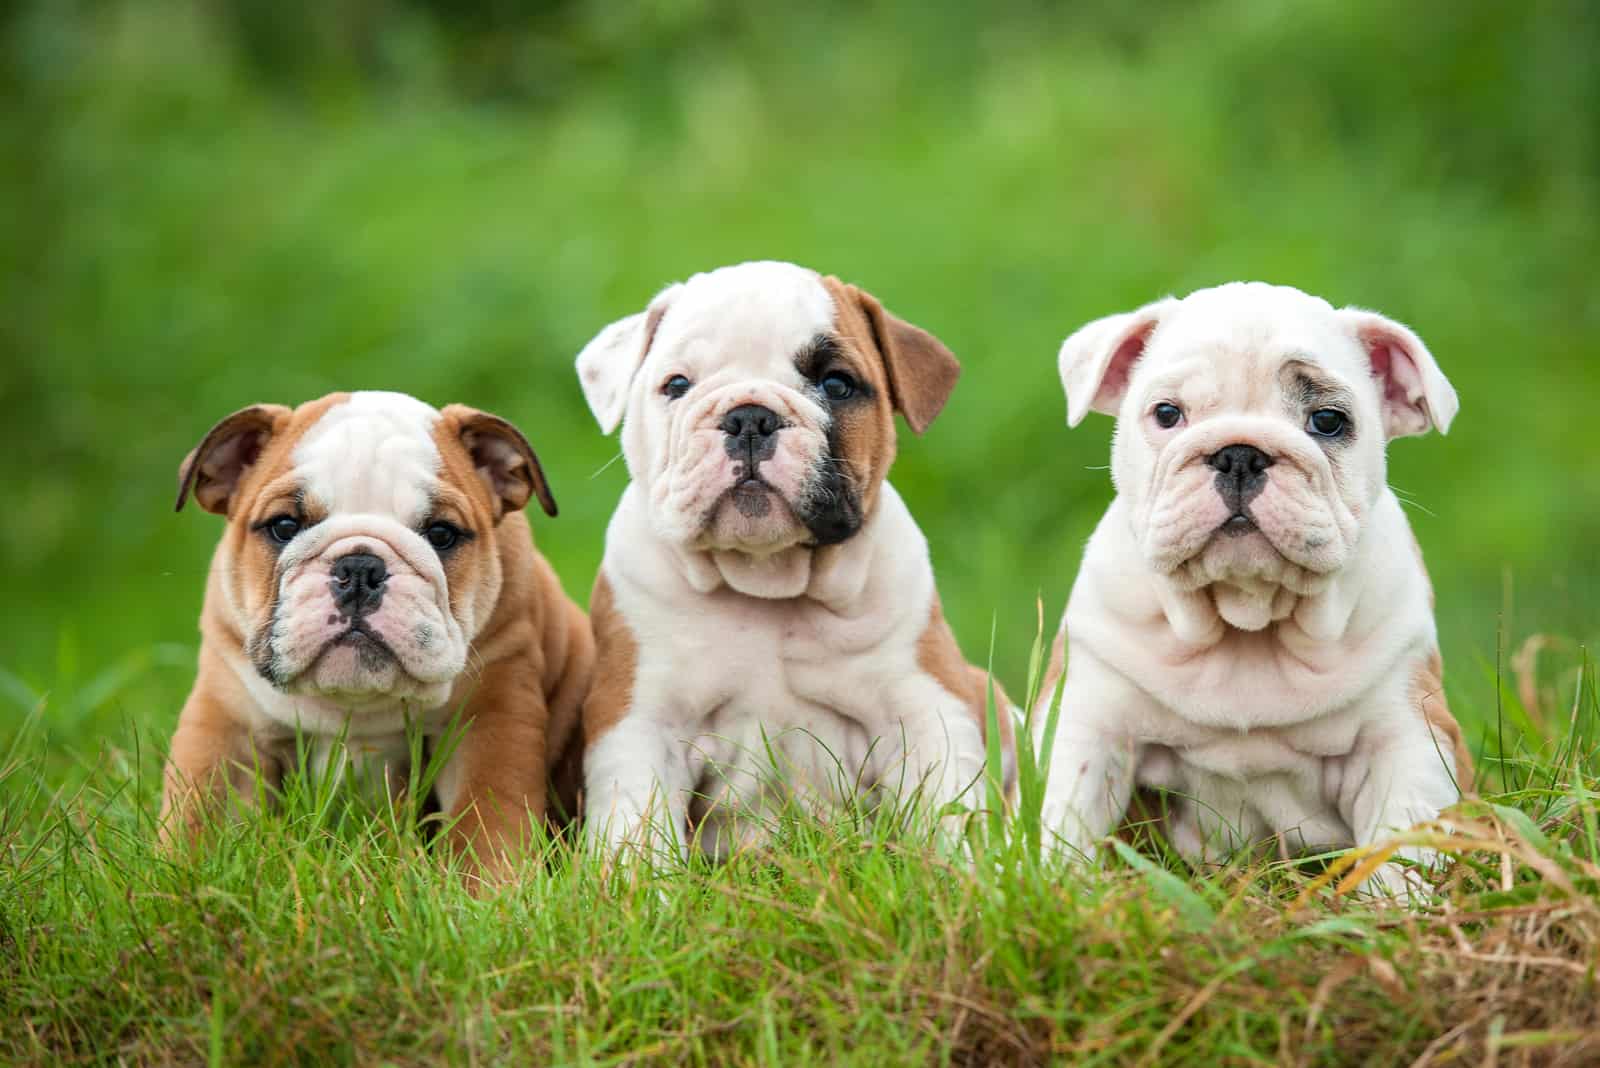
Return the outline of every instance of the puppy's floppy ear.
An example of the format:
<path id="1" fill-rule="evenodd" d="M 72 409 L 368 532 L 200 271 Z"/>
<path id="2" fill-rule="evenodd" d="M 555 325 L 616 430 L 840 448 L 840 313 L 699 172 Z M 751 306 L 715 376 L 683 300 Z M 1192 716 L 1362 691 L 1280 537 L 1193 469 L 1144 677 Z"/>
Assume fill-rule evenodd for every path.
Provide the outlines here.
<path id="1" fill-rule="evenodd" d="M 1167 309 L 1177 302 L 1169 297 L 1129 312 L 1101 318 L 1081 327 L 1064 341 L 1058 353 L 1058 369 L 1067 399 L 1067 422 L 1070 428 L 1078 425 L 1091 410 L 1115 416 L 1127 390 L 1132 369 Z"/>
<path id="2" fill-rule="evenodd" d="M 1377 313 L 1357 308 L 1344 308 L 1338 313 L 1365 350 L 1374 376 L 1379 383 L 1385 432 L 1388 438 L 1426 433 L 1434 428 L 1445 434 L 1459 407 L 1457 394 L 1420 338 L 1406 326 Z"/>
<path id="3" fill-rule="evenodd" d="M 234 495 L 247 470 L 255 463 L 281 421 L 293 415 L 287 406 L 268 404 L 251 406 L 235 412 L 214 425 L 180 464 L 175 511 L 181 511 L 191 492 L 199 505 L 208 512 L 223 515 L 229 514 Z"/>
<path id="4" fill-rule="evenodd" d="M 497 504 L 496 521 L 511 512 L 523 510 L 531 496 L 536 496 L 546 514 L 554 518 L 558 510 L 537 457 L 524 435 L 513 424 L 502 418 L 464 405 L 452 404 L 443 409 L 442 416 L 455 422 L 458 437 Z"/>
<path id="5" fill-rule="evenodd" d="M 886 370 L 893 406 L 902 413 L 912 430 L 920 435 L 940 412 L 954 389 L 960 374 L 960 365 L 953 353 L 934 335 L 888 312 L 873 295 L 853 285 L 842 285 L 843 290 L 853 297 L 867 318 Z"/>
<path id="6" fill-rule="evenodd" d="M 682 285 L 674 283 L 653 299 L 646 310 L 610 324 L 587 344 L 576 359 L 576 367 L 585 397 L 603 432 L 608 435 L 619 425 L 626 407 L 629 388 L 653 340 L 662 317 Z"/>

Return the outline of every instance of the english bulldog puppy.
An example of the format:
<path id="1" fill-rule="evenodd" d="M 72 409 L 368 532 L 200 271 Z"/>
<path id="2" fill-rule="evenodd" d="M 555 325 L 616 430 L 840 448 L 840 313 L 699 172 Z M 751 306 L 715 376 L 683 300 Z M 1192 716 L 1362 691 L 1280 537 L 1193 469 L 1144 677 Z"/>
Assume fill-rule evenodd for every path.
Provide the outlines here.
<path id="1" fill-rule="evenodd" d="M 690 846 L 716 858 L 761 840 L 764 822 L 790 798 L 816 812 L 855 798 L 918 798 L 933 808 L 984 795 L 986 673 L 965 662 L 941 611 L 925 539 L 886 476 L 895 452 L 895 411 L 919 434 L 936 418 L 957 381 L 959 363 L 935 336 L 891 314 L 868 292 L 790 263 L 759 262 L 721 268 L 666 288 L 642 311 L 606 327 L 576 358 L 584 393 L 604 433 L 622 426 L 622 451 L 631 479 L 612 518 L 590 608 L 598 649 L 595 685 L 584 707 L 586 832 L 612 855 L 625 844 L 680 857 Z M 1000 720 L 1010 768 L 1010 713 L 1003 705 Z"/>
<path id="2" fill-rule="evenodd" d="M 477 874 L 501 871 L 524 846 L 532 823 L 546 814 L 547 772 L 573 736 L 594 661 L 589 623 L 533 544 L 523 508 L 533 495 L 551 517 L 557 510 L 534 452 L 517 428 L 495 416 L 456 404 L 439 411 L 410 396 L 383 391 L 332 394 L 294 409 L 271 403 L 244 408 L 216 424 L 179 466 L 177 508 L 188 498 L 229 520 L 209 571 L 202 616 L 198 675 L 173 737 L 164 785 L 163 834 L 169 838 L 197 831 L 211 811 L 256 802 L 255 773 L 272 788 L 295 763 L 297 731 L 309 746 L 309 764 L 318 774 L 353 774 L 394 794 L 408 781 L 408 724 L 434 744 L 454 719 L 464 730 L 436 778 L 435 791 L 453 845 Z"/>
<path id="3" fill-rule="evenodd" d="M 1416 333 L 1378 313 L 1331 305 L 1290 287 L 1236 282 L 1094 321 L 1067 338 L 1058 355 L 1070 427 L 1094 410 L 1117 417 L 1111 468 L 1116 496 L 1089 542 L 1057 638 L 1046 702 L 1063 665 L 1066 675 L 1043 815 L 1063 846 L 1086 854 L 1123 819 L 1137 787 L 1171 790 L 1164 831 L 1180 852 L 1198 859 L 1269 839 L 1296 853 L 1367 844 L 1435 817 L 1471 786 L 1471 758 L 1444 700 L 1429 578 L 1401 505 L 1386 481 L 1386 443 L 1394 437 L 1447 429 L 1458 408 L 1457 395 Z M 1403 873 L 1394 864 L 1378 872 L 1377 885 L 1392 890 Z M 1404 849 L 1402 856 L 1427 861 L 1425 850 Z"/>

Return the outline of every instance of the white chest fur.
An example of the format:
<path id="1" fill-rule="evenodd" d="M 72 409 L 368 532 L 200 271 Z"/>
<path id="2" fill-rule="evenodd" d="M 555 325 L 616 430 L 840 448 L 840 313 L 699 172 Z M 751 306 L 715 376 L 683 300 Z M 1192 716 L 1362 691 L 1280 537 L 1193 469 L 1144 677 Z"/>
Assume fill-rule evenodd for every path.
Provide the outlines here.
<path id="1" fill-rule="evenodd" d="M 669 550 L 650 537 L 639 502 L 626 496 L 610 528 L 605 571 L 638 650 L 631 705 L 623 719 L 594 745 L 586 764 L 591 829 L 615 841 L 630 836 L 654 797 L 668 804 L 667 822 L 676 829 L 698 824 L 700 846 L 717 856 L 761 837 L 761 816 L 788 802 L 826 808 L 856 795 L 900 794 L 926 781 L 936 797 L 953 798 L 982 771 L 982 734 L 966 707 L 918 664 L 918 642 L 929 623 L 935 594 L 925 543 L 899 499 L 887 485 L 876 516 L 847 547 L 860 557 L 826 565 L 862 579 L 837 600 L 808 596 L 765 600 L 722 587 L 705 593 L 692 588 Z M 829 574 L 813 573 L 812 591 L 834 589 Z"/>

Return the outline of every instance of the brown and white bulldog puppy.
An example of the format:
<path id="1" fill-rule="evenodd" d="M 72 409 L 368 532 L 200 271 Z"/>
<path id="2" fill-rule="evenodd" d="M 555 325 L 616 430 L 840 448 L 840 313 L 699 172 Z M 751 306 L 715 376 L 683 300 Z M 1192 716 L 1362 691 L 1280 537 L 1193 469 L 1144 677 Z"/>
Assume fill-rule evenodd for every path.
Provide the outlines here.
<path id="1" fill-rule="evenodd" d="M 257 405 L 236 412 L 213 427 L 179 467 L 178 509 L 191 493 L 200 506 L 229 520 L 210 570 L 202 614 L 199 674 L 177 725 L 165 778 L 163 834 L 193 833 L 221 803 L 252 804 L 256 769 L 271 787 L 294 765 L 297 731 L 310 743 L 309 764 L 322 775 L 353 773 L 394 793 L 408 781 L 408 723 L 433 742 L 455 718 L 465 730 L 434 783 L 452 845 L 491 872 L 511 861 L 546 808 L 547 773 L 572 737 L 593 666 L 593 639 L 586 620 L 535 547 L 522 509 L 535 494 L 549 516 L 557 512 L 537 458 L 520 432 L 501 418 L 456 404 L 439 411 L 403 393 L 361 392 L 331 395 L 301 406 Z"/>
<path id="2" fill-rule="evenodd" d="M 1444 700 L 1430 584 L 1406 517 L 1386 480 L 1386 441 L 1447 427 L 1458 409 L 1457 395 L 1420 339 L 1403 325 L 1367 310 L 1339 308 L 1289 287 L 1236 282 L 1092 322 L 1065 340 L 1058 358 L 1072 426 L 1092 410 L 1117 416 L 1111 471 L 1117 495 L 1089 542 L 1057 639 L 1055 676 L 1064 658 L 1066 678 L 1043 815 L 1063 846 L 1086 854 L 1123 819 L 1138 786 L 1174 791 L 1165 830 L 1180 852 L 1199 858 L 1275 837 L 1287 849 L 1306 851 L 1363 845 L 1435 817 L 1471 786 L 1471 760 Z M 1390 866 L 1377 881 L 1391 888 L 1401 872 Z"/>
<path id="3" fill-rule="evenodd" d="M 589 607 L 599 649 L 595 685 L 585 705 L 585 822 L 590 836 L 610 849 L 632 842 L 682 856 L 687 842 L 716 857 L 761 840 L 763 819 L 791 798 L 817 812 L 856 796 L 908 798 L 916 791 L 930 806 L 982 795 L 987 674 L 964 661 L 942 614 L 924 537 L 885 476 L 895 453 L 895 410 L 919 433 L 935 418 L 955 385 L 960 365 L 936 337 L 886 312 L 873 295 L 786 262 L 757 262 L 722 268 L 666 288 L 641 312 L 606 327 L 579 355 L 576 366 L 590 406 L 607 434 L 622 424 L 622 449 L 631 478 L 608 529 L 605 555 Z M 1000 715 L 1010 767 L 1010 710 Z"/>

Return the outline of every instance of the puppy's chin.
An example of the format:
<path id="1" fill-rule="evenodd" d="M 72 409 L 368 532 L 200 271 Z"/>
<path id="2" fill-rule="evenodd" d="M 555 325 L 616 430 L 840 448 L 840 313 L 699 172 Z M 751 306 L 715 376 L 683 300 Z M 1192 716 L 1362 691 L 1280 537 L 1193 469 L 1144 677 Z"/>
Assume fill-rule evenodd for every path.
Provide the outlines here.
<path id="1" fill-rule="evenodd" d="M 1207 485 L 1190 492 L 1165 494 L 1151 510 L 1139 537 L 1147 563 L 1156 574 L 1169 576 L 1186 588 L 1197 588 L 1215 581 L 1240 580 L 1283 583 L 1300 574 L 1328 576 L 1342 567 L 1360 531 L 1355 517 L 1338 505 L 1274 485 L 1254 499 L 1244 514 L 1234 514 Z"/>
<path id="2" fill-rule="evenodd" d="M 1288 614 L 1299 598 L 1318 595 L 1326 590 L 1331 573 L 1307 568 L 1286 556 L 1262 530 L 1252 524 L 1236 522 L 1222 526 L 1198 551 L 1165 574 L 1181 591 L 1210 590 L 1219 615 L 1231 626 L 1254 631 Z"/>
<path id="3" fill-rule="evenodd" d="M 262 673 L 281 691 L 291 696 L 319 699 L 345 706 L 407 702 L 434 705 L 447 700 L 454 679 L 424 679 L 411 674 L 390 646 L 377 637 L 357 632 L 351 632 L 328 643 L 304 669 L 286 678 L 263 668 Z"/>
<path id="4" fill-rule="evenodd" d="M 349 635 L 330 643 L 297 682 L 315 695 L 331 697 L 346 696 L 363 698 L 389 694 L 402 687 L 409 681 L 395 656 L 381 640 L 353 630 Z"/>
<path id="5" fill-rule="evenodd" d="M 699 548 L 714 551 L 730 551 L 761 555 L 783 551 L 807 540 L 810 532 L 799 520 L 793 507 L 776 489 L 764 483 L 742 480 L 728 489 L 714 507 L 699 540 Z"/>
<path id="6" fill-rule="evenodd" d="M 421 707 L 436 707 L 450 698 L 450 683 L 428 683 L 412 677 L 393 658 L 381 663 L 347 649 L 331 649 L 311 667 L 282 689 L 293 697 L 307 697 L 348 707 L 360 708 L 364 705 L 394 705 L 398 703 L 415 703 Z"/>

